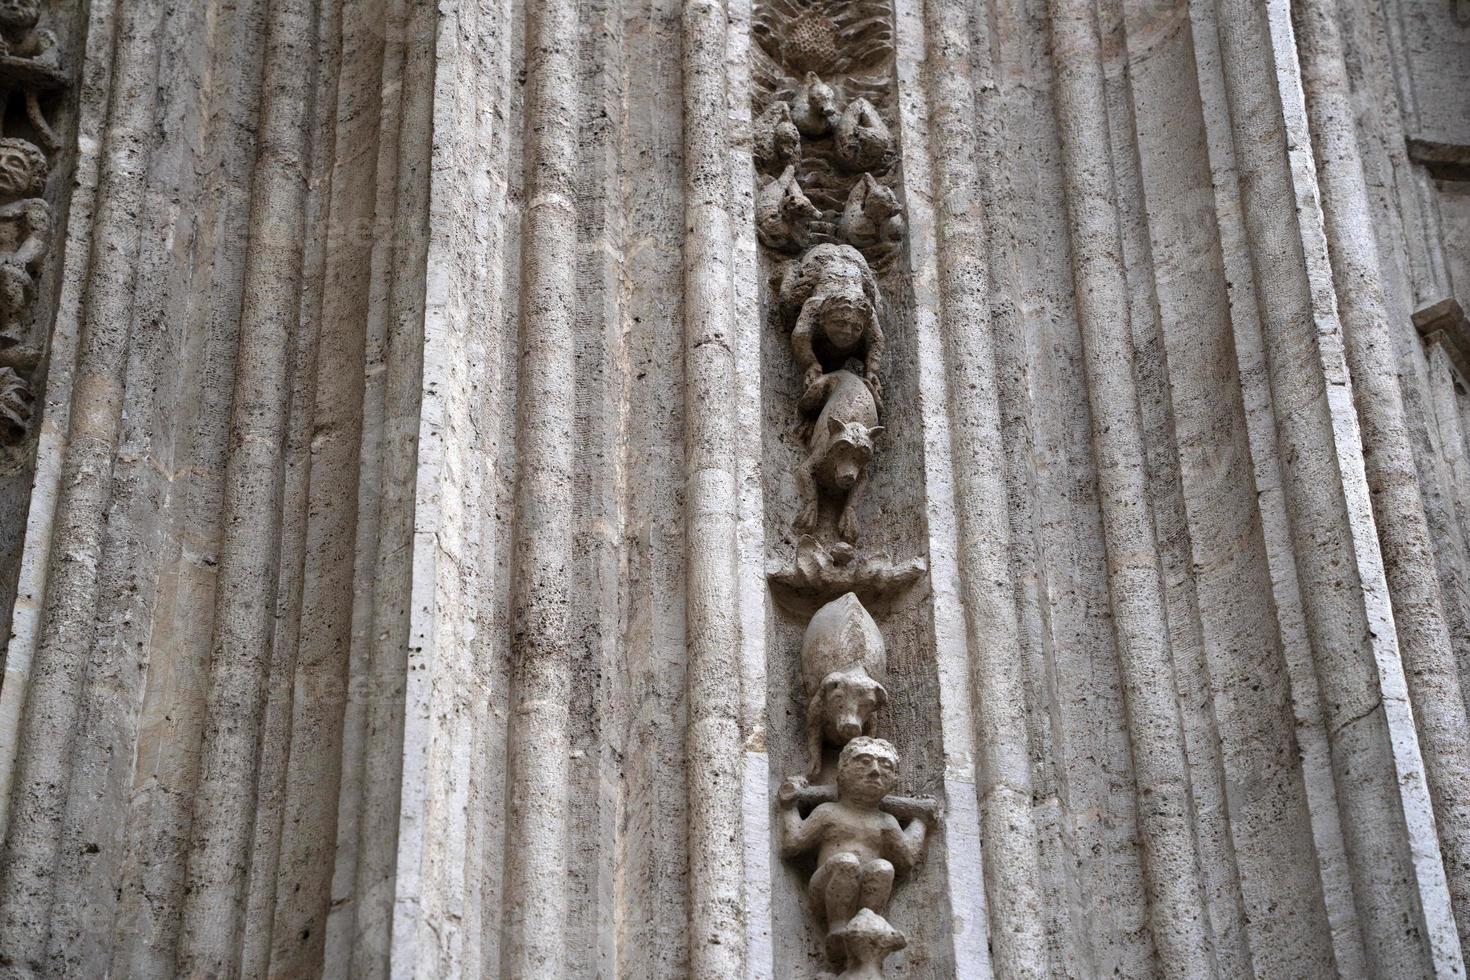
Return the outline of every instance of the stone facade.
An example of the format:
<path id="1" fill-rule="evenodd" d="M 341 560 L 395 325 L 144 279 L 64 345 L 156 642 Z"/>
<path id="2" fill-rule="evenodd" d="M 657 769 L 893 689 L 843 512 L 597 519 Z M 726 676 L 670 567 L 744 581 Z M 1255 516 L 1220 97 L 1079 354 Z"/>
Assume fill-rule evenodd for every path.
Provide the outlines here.
<path id="1" fill-rule="evenodd" d="M 0 595 L 10 627 L 0 694 L 0 978 L 1019 978 L 1463 978 L 1470 930 L 1470 106 L 1470 10 L 1459 0 L 0 0 Z"/>

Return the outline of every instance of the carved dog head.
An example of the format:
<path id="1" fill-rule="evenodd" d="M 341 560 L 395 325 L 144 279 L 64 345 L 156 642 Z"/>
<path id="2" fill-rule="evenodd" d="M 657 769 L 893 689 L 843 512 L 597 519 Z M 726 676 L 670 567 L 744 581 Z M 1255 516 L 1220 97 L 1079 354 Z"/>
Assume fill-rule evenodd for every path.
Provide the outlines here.
<path id="1" fill-rule="evenodd" d="M 822 744 L 844 746 L 857 737 L 874 734 L 877 712 L 889 701 L 886 689 L 869 675 L 863 666 L 856 664 L 827 674 L 813 695 L 808 706 L 807 718 L 811 776 L 819 779 L 822 760 Z"/>
<path id="2" fill-rule="evenodd" d="M 888 698 L 885 687 L 869 676 L 861 666 L 854 666 L 843 670 L 833 672 L 826 677 L 817 695 L 816 713 L 823 727 L 823 735 L 830 744 L 843 745 L 860 735 L 873 733 L 878 709 L 886 705 Z"/>
<path id="3" fill-rule="evenodd" d="M 824 462 L 831 488 L 841 491 L 850 491 L 858 481 L 874 454 L 874 439 L 884 430 L 883 426 L 869 427 L 859 422 L 847 422 L 835 416 L 828 418 L 827 446 Z"/>

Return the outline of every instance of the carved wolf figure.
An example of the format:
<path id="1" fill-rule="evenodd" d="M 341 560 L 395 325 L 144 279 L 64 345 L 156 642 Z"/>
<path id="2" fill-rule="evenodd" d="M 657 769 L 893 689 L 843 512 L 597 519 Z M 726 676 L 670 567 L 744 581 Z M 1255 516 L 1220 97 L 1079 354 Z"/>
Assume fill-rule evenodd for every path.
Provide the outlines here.
<path id="1" fill-rule="evenodd" d="M 857 736 L 874 734 L 877 711 L 887 703 L 888 695 L 883 685 L 873 678 L 886 674 L 886 649 L 879 628 L 855 594 L 848 593 L 824 605 L 811 620 L 804 635 L 801 658 L 803 684 L 809 699 L 806 717 L 810 757 L 809 778 L 817 781 L 821 776 L 823 744 L 840 748 Z"/>
<path id="2" fill-rule="evenodd" d="M 759 168 L 767 172 L 779 172 L 787 167 L 799 162 L 801 154 L 801 135 L 792 118 L 789 102 L 779 100 L 772 103 L 753 124 L 754 135 L 753 156 Z"/>
<path id="3" fill-rule="evenodd" d="M 786 167 L 782 174 L 767 181 L 758 193 L 756 205 L 756 219 L 758 236 L 764 245 L 778 251 L 796 252 L 811 242 L 809 223 L 822 217 L 822 212 L 807 198 L 795 176 L 795 165 Z"/>
<path id="4" fill-rule="evenodd" d="M 885 242 L 896 242 L 902 239 L 905 229 L 901 206 L 892 190 L 878 182 L 870 173 L 865 173 L 853 187 L 846 201 L 839 223 L 839 229 L 844 241 L 859 249 L 866 249 Z"/>
<path id="5" fill-rule="evenodd" d="M 856 98 L 850 102 L 834 125 L 834 144 L 838 162 L 849 172 L 886 169 L 894 161 L 891 135 L 875 106 L 865 98 Z"/>
<path id="6" fill-rule="evenodd" d="M 869 384 L 847 369 L 824 374 L 804 395 L 801 404 L 803 411 L 821 405 L 809 442 L 809 455 L 793 474 L 803 503 L 794 525 L 799 532 L 814 532 L 819 519 L 821 494 L 823 490 L 843 501 L 835 526 L 839 539 L 852 543 L 858 536 L 857 507 L 867 484 L 867 467 L 874 453 L 874 439 L 885 430 L 878 422 L 878 407 Z"/>

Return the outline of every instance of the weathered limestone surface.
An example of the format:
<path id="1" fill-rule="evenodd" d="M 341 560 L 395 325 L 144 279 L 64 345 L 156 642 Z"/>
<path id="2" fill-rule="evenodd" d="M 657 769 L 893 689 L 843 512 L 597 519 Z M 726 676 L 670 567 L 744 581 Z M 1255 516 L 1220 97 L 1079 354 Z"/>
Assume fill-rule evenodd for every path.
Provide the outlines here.
<path id="1" fill-rule="evenodd" d="M 0 977 L 579 977 L 680 978 L 1463 977 L 1470 931 L 1470 140 L 1466 14 L 1451 0 L 17 0 L 0 4 L 0 590 L 9 629 L 0 692 Z"/>

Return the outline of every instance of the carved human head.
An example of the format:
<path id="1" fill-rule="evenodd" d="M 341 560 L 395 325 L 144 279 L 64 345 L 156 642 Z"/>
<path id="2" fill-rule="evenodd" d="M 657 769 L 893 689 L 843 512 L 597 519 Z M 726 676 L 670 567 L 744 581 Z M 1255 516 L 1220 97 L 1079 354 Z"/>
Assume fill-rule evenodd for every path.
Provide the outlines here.
<path id="1" fill-rule="evenodd" d="M 845 282 L 835 287 L 823 298 L 820 313 L 822 328 L 828 340 L 833 344 L 843 349 L 850 349 L 857 345 L 868 329 L 873 313 L 867 296 L 859 282 Z"/>
<path id="2" fill-rule="evenodd" d="M 894 789 L 898 777 L 899 759 L 895 746 L 883 739 L 860 736 L 848 742 L 839 755 L 837 780 L 841 799 L 873 807 Z"/>
<path id="3" fill-rule="evenodd" d="M 0 29 L 11 30 L 28 30 L 35 27 L 40 17 L 40 0 L 0 0 Z"/>
<path id="4" fill-rule="evenodd" d="M 0 138 L 0 198 L 39 197 L 44 191 L 48 173 L 47 158 L 40 148 L 26 140 L 17 138 Z"/>

